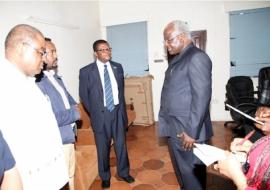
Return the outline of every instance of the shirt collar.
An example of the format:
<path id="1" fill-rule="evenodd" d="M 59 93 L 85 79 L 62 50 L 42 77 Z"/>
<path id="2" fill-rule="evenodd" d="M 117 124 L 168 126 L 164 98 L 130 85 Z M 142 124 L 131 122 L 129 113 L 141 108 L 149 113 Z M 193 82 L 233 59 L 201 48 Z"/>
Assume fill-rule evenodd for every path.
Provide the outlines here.
<path id="1" fill-rule="evenodd" d="M 42 72 L 48 77 L 53 77 L 55 75 L 55 71 L 53 70 L 46 70 Z"/>
<path id="2" fill-rule="evenodd" d="M 98 65 L 104 67 L 104 65 L 105 65 L 109 66 L 110 64 L 110 62 L 108 61 L 105 63 L 101 62 L 98 58 L 96 61 Z"/>

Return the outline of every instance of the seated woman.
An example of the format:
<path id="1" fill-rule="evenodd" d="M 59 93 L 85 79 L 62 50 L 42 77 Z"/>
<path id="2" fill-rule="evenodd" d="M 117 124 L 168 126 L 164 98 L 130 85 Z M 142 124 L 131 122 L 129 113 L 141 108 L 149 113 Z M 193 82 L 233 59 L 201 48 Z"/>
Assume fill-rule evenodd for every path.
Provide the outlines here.
<path id="1" fill-rule="evenodd" d="M 269 181 L 270 173 L 270 161 L 269 163 L 270 155 L 270 136 L 265 136 L 257 141 L 253 144 L 249 141 L 245 141 L 243 145 L 237 145 L 242 139 L 238 138 L 233 141 L 231 149 L 233 151 L 245 151 L 249 150 L 247 156 L 247 161 L 242 165 L 238 160 L 236 156 L 232 153 L 227 152 L 227 158 L 224 160 L 220 160 L 216 166 L 215 164 L 215 169 L 219 169 L 219 172 L 233 180 L 235 184 L 239 190 L 270 190 L 270 179 Z M 233 146 L 237 147 L 236 149 L 232 148 Z"/>
<path id="2" fill-rule="evenodd" d="M 264 125 L 256 124 L 256 127 L 262 130 L 264 134 L 268 135 L 258 140 L 253 144 L 247 140 L 240 146 L 240 142 L 244 139 L 237 138 L 232 142 L 230 147 L 232 152 L 228 152 L 226 160 L 220 160 L 214 167 L 219 170 L 219 172 L 232 179 L 239 190 L 270 190 L 270 161 L 269 163 L 270 155 L 270 108 L 263 108 L 258 109 L 256 115 L 256 119 L 264 122 Z M 238 161 L 236 155 L 235 157 L 235 152 L 247 152 L 247 157 L 246 162 L 243 164 Z"/>

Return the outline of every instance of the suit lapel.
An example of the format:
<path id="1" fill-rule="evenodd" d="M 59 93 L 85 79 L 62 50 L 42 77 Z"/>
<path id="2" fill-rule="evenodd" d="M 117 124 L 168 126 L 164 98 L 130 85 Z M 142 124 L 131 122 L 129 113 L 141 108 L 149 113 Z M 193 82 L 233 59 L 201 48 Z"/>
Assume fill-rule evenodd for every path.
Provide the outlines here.
<path id="1" fill-rule="evenodd" d="M 111 61 L 110 60 L 111 67 L 113 72 L 118 85 L 119 87 L 120 83 L 118 75 L 118 67 Z"/>
<path id="2" fill-rule="evenodd" d="M 97 83 L 96 87 L 98 90 L 99 96 L 102 97 L 102 101 L 103 99 L 103 91 L 101 79 L 99 73 L 98 66 L 97 68 L 97 64 L 96 62 L 92 63 L 94 64 L 91 70 L 90 77 L 92 76 L 94 81 Z"/>
<path id="3" fill-rule="evenodd" d="M 111 67 L 115 77 L 117 77 L 117 71 L 118 73 L 117 69 L 117 65 L 116 67 L 114 63 L 110 61 Z"/>

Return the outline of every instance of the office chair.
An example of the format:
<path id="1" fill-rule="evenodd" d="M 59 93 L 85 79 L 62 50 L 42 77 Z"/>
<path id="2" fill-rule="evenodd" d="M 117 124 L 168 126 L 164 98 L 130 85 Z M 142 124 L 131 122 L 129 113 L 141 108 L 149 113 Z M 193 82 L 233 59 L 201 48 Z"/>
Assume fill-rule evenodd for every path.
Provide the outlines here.
<path id="1" fill-rule="evenodd" d="M 270 67 L 264 67 L 259 70 L 258 79 L 258 101 L 261 106 L 270 106 Z"/>
<path id="2" fill-rule="evenodd" d="M 226 85 L 226 95 L 225 106 L 225 110 L 230 110 L 230 114 L 233 120 L 234 121 L 228 121 L 224 123 L 224 126 L 227 127 L 232 126 L 232 129 L 234 133 L 238 133 L 235 135 L 242 136 L 245 134 L 245 130 L 243 128 L 244 124 L 248 124 L 252 125 L 252 121 L 251 121 L 233 110 L 229 109 L 226 105 L 227 104 L 228 104 L 240 110 L 245 113 L 250 114 L 248 115 L 254 116 L 258 105 L 254 90 L 253 83 L 250 77 L 246 76 L 234 76 L 236 77 L 231 77 L 228 81 Z M 232 124 L 234 125 L 229 125 Z"/>

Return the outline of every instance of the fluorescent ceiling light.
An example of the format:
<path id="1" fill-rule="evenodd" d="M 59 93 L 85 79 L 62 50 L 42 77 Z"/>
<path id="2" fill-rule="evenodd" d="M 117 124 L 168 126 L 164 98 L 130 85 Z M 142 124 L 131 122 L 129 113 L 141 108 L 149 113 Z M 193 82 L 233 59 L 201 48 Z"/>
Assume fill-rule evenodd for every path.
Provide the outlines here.
<path id="1" fill-rule="evenodd" d="M 73 30 L 78 30 L 79 28 L 79 26 L 70 24 L 57 21 L 50 20 L 46 19 L 33 16 L 29 16 L 29 17 L 25 19 L 28 21 L 29 21 L 37 23 L 45 24 L 59 27 L 68 29 Z"/>

